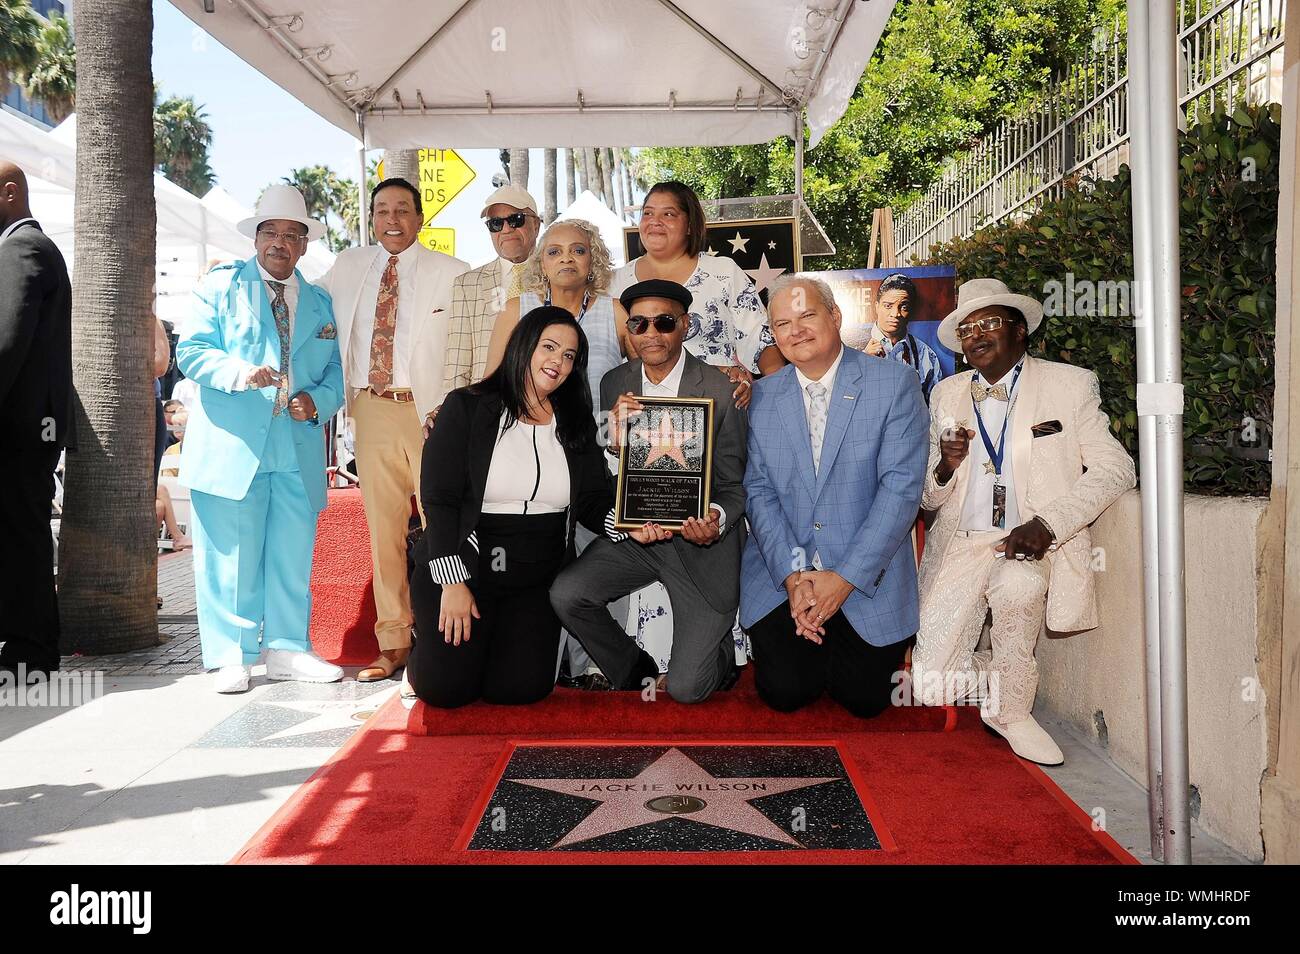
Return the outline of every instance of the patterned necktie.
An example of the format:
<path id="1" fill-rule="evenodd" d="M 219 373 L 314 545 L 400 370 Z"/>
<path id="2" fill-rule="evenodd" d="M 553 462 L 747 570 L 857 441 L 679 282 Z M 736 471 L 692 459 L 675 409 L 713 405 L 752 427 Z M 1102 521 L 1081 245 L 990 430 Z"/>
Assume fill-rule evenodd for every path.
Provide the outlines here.
<path id="1" fill-rule="evenodd" d="M 813 459 L 815 470 L 819 471 L 820 458 L 827 419 L 827 388 L 819 382 L 811 382 L 805 387 L 811 399 L 808 410 L 808 417 Z"/>
<path id="2" fill-rule="evenodd" d="M 399 292 L 397 270 L 398 256 L 392 255 L 382 275 L 376 306 L 370 353 L 369 386 L 382 395 L 393 382 L 393 366 L 394 344 Z"/>
<path id="3" fill-rule="evenodd" d="M 267 283 L 273 292 L 272 311 L 278 333 L 280 346 L 280 382 L 277 388 L 273 410 L 273 415 L 279 415 L 287 406 L 289 381 L 288 371 L 290 360 L 291 333 L 288 308 L 284 294 L 286 285 L 282 282 L 271 281 Z"/>
<path id="4" fill-rule="evenodd" d="M 523 279 L 525 268 L 524 263 L 513 264 L 508 276 L 505 298 L 507 301 L 511 298 L 520 296 L 523 291 Z"/>
<path id="5" fill-rule="evenodd" d="M 981 402 L 987 397 L 991 397 L 1006 403 L 1009 399 L 1006 383 L 992 386 L 985 386 L 976 379 L 972 377 L 971 386 L 972 399 L 977 403 Z"/>

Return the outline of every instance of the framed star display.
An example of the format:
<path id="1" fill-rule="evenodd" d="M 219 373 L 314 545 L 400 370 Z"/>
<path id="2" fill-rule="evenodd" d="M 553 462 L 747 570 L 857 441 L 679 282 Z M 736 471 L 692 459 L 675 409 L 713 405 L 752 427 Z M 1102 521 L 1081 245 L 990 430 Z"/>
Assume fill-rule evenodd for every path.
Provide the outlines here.
<path id="1" fill-rule="evenodd" d="M 701 518 L 708 512 L 713 444 L 713 399 L 677 397 L 637 397 L 645 410 L 626 418 L 619 436 L 619 469 L 616 488 L 615 527 L 622 530 L 636 529 L 649 522 L 677 531 L 689 517 Z"/>
<path id="2" fill-rule="evenodd" d="M 765 305 L 767 301 L 767 289 L 777 276 L 800 269 L 799 229 L 793 216 L 759 219 L 714 221 L 706 225 L 705 255 L 730 257 L 752 278 Z M 632 226 L 624 231 L 627 262 L 645 253 L 638 231 Z"/>

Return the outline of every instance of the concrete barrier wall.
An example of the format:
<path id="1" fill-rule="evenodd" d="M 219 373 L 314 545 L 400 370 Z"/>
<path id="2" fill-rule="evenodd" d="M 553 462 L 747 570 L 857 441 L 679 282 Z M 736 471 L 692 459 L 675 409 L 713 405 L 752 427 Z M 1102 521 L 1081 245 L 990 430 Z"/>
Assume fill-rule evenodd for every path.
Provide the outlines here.
<path id="1" fill-rule="evenodd" d="M 1275 618 L 1270 609 L 1277 580 L 1269 578 L 1276 542 L 1264 519 L 1267 499 L 1186 497 L 1185 512 L 1189 737 L 1194 817 L 1205 830 L 1254 860 L 1262 858 L 1260 785 L 1270 750 L 1267 693 L 1260 659 L 1276 648 Z M 1105 571 L 1098 574 L 1101 627 L 1071 637 L 1039 639 L 1040 683 L 1038 701 L 1103 744 L 1118 765 L 1145 786 L 1147 780 L 1140 500 L 1135 490 L 1125 495 L 1100 518 L 1093 530 L 1094 546 L 1103 549 Z"/>

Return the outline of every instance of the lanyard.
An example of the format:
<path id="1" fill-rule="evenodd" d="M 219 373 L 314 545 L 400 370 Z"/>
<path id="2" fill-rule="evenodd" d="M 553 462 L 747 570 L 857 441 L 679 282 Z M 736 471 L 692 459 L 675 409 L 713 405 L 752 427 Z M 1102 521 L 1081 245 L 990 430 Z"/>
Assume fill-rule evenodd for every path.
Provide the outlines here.
<path id="1" fill-rule="evenodd" d="M 1013 410 L 1017 382 L 1023 367 L 1023 361 L 1016 369 L 1008 389 L 1011 400 L 1005 414 L 996 448 L 994 446 L 983 421 L 978 402 L 973 402 L 979 432 L 984 446 L 990 460 L 993 464 L 995 476 L 1000 476 L 1005 449 L 1005 438 L 1007 426 Z"/>
<path id="2" fill-rule="evenodd" d="M 590 300 L 590 292 L 585 290 L 579 313 L 576 317 L 578 322 L 580 323 L 588 308 Z M 548 286 L 547 293 L 544 302 L 544 306 L 552 306 L 551 294 Z"/>

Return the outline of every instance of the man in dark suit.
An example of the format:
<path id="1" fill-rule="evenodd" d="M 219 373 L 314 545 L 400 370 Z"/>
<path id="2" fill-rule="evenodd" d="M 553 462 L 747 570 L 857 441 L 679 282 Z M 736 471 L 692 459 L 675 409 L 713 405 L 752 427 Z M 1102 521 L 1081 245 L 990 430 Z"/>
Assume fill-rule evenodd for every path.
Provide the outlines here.
<path id="1" fill-rule="evenodd" d="M 54 487 L 53 474 L 70 429 L 72 381 L 71 354 L 71 290 L 66 266 L 59 250 L 31 216 L 25 175 L 16 165 L 0 159 L 0 433 L 5 434 L 7 483 L 0 499 L 0 611 L 0 669 L 33 674 L 57 670 L 59 663 L 59 624 L 54 581 L 54 558 L 50 519 Z"/>
<path id="2" fill-rule="evenodd" d="M 580 640 L 615 689 L 639 689 L 658 676 L 658 666 L 612 618 L 606 605 L 658 580 L 663 583 L 675 608 L 673 641 L 666 688 L 676 701 L 704 701 L 731 673 L 734 663 L 732 630 L 739 599 L 739 567 L 744 538 L 746 431 L 745 413 L 733 405 L 733 386 L 725 374 L 683 351 L 691 293 L 678 283 L 652 279 L 631 285 L 619 297 L 629 316 L 630 341 L 640 357 L 608 372 L 601 382 L 600 407 L 610 412 L 610 450 L 616 454 L 620 419 L 643 408 L 634 396 L 701 397 L 714 399 L 714 436 L 709 513 L 704 519 L 691 518 L 678 533 L 648 523 L 630 538 L 614 529 L 612 515 L 607 522 L 608 539 L 598 539 L 557 578 L 551 589 L 552 603 L 566 628 Z"/>

